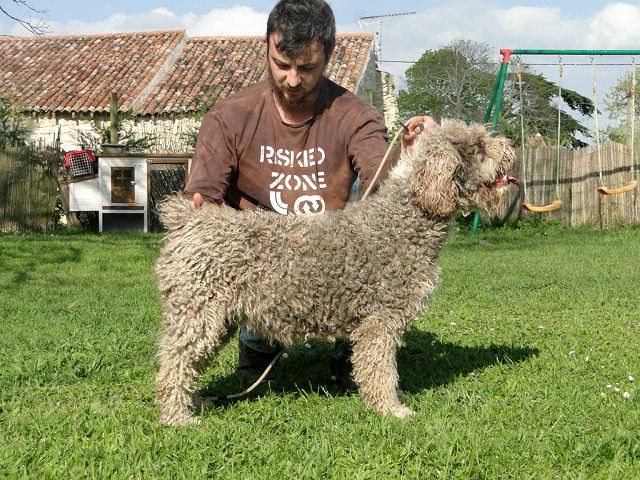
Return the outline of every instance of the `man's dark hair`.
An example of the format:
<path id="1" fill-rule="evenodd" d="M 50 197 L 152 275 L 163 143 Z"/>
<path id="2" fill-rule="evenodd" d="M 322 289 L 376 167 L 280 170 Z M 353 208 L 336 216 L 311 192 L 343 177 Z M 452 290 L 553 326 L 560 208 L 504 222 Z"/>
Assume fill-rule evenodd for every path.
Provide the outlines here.
<path id="1" fill-rule="evenodd" d="M 282 37 L 280 42 L 276 44 L 277 49 L 291 58 L 295 58 L 307 50 L 313 41 L 319 42 L 324 47 L 325 61 L 328 61 L 335 45 L 336 28 L 334 15 L 330 6 L 323 0 L 280 0 L 271 11 L 268 18 L 266 38 L 268 43 L 270 36 L 274 33 L 280 33 Z"/>

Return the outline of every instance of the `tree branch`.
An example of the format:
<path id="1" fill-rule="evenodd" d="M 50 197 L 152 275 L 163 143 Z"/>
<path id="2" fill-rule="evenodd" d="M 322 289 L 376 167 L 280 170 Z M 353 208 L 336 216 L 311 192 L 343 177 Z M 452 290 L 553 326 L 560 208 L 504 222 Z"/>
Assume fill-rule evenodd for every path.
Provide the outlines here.
<path id="1" fill-rule="evenodd" d="M 22 18 L 11 13 L 4 7 L 0 4 L 0 12 L 20 25 L 28 31 L 37 36 L 44 35 L 49 32 L 48 25 L 46 21 L 42 19 Z M 44 15 L 48 12 L 44 10 L 40 10 L 32 6 L 25 0 L 11 0 L 18 7 L 23 7 L 37 14 Z"/>

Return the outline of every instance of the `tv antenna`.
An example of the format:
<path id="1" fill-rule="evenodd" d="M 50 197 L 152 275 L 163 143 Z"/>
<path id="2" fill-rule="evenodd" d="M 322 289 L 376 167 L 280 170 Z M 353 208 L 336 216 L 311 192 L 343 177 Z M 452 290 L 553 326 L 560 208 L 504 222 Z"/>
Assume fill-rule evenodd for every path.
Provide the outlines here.
<path id="1" fill-rule="evenodd" d="M 365 16 L 363 11 L 361 10 L 356 12 L 356 20 L 361 29 L 363 29 L 365 25 L 377 24 L 378 26 L 375 37 L 375 48 L 378 59 L 381 60 L 382 42 L 382 26 L 384 22 L 392 20 L 396 17 L 400 16 L 415 15 L 416 11 L 394 13 L 378 15 Z"/>

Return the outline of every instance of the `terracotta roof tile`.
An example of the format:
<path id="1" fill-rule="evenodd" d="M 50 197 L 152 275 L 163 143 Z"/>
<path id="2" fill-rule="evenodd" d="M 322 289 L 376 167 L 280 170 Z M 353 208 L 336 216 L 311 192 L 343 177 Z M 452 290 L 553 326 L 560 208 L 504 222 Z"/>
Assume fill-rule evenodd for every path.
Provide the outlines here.
<path id="1" fill-rule="evenodd" d="M 162 66 L 169 55 L 179 44 L 185 35 L 184 31 L 161 31 L 122 34 L 42 37 L 10 37 L 0 38 L 0 91 L 11 92 L 19 103 L 33 111 L 73 111 L 100 112 L 108 110 L 110 91 L 118 91 L 120 110 L 129 110 L 134 100 Z"/>
<path id="2" fill-rule="evenodd" d="M 177 61 L 141 108 L 139 114 L 163 114 L 195 111 L 205 104 L 209 105 L 262 79 L 265 75 L 266 44 L 263 36 L 258 37 L 198 37 L 190 38 Z M 345 34 L 337 36 L 336 48 L 325 73 L 329 78 L 355 93 L 361 77 L 365 70 L 373 48 L 373 36 L 369 34 Z"/>
<path id="3" fill-rule="evenodd" d="M 187 40 L 184 31 L 165 31 L 104 35 L 0 38 L 0 91 L 13 92 L 18 102 L 31 111 L 101 112 L 108 111 L 109 91 L 118 91 L 120 110 L 130 110 L 136 101 L 136 114 L 160 114 L 190 112 L 200 109 L 205 103 L 209 105 L 262 79 L 265 74 L 266 45 L 263 37 L 195 37 Z M 326 71 L 328 77 L 354 93 L 369 61 L 373 47 L 373 36 L 369 34 L 346 34 L 337 36 L 336 48 Z M 165 72 L 162 67 L 173 60 Z"/>

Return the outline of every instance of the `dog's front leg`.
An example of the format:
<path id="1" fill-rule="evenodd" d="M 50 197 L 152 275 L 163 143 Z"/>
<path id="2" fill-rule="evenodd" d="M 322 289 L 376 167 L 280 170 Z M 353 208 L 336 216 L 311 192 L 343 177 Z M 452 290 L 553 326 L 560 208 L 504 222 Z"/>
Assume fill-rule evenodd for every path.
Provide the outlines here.
<path id="1" fill-rule="evenodd" d="M 351 339 L 354 343 L 352 358 L 355 380 L 359 386 L 360 392 L 366 405 L 385 415 L 391 414 L 399 418 L 404 418 L 413 414 L 412 410 L 401 404 L 397 394 L 398 380 L 396 357 L 396 352 L 398 344 L 395 333 L 380 316 L 372 316 L 363 321 L 352 333 Z"/>
<path id="2" fill-rule="evenodd" d="M 185 318 L 173 316 L 170 308 L 165 308 L 165 325 L 160 347 L 160 367 L 156 380 L 156 401 L 160 408 L 160 422 L 168 425 L 199 424 L 199 420 L 191 415 L 196 407 L 195 389 L 198 376 L 205 368 L 217 350 L 224 344 L 232 330 L 226 323 L 224 317 L 215 315 L 203 307 L 191 315 L 183 314 Z"/>

